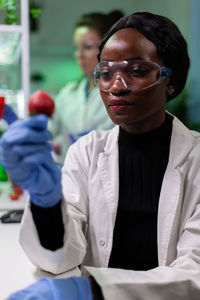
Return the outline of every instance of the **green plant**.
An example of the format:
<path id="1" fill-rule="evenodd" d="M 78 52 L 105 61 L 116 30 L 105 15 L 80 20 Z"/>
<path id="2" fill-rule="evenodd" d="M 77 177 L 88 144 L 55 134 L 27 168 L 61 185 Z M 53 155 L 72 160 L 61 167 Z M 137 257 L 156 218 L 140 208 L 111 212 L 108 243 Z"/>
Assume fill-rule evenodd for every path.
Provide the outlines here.
<path id="1" fill-rule="evenodd" d="M 7 0 L 0 0 L 0 9 L 4 9 L 8 4 L 9 1 Z"/>
<path id="2" fill-rule="evenodd" d="M 5 24 L 12 25 L 12 24 L 16 24 L 18 20 L 18 16 L 16 12 L 17 6 L 17 5 L 15 0 L 0 0 L 0 10 L 3 10 L 3 8 L 6 12 Z M 37 7 L 34 2 L 30 2 L 30 15 L 32 19 L 37 19 L 41 13 L 42 11 L 41 9 L 37 8 Z"/>
<path id="3" fill-rule="evenodd" d="M 5 23 L 9 25 L 16 24 L 18 20 L 18 17 L 16 13 L 16 2 L 15 0 L 11 0 L 9 1 L 8 1 L 7 5 L 7 9 L 6 11 L 7 15 L 5 19 Z"/>

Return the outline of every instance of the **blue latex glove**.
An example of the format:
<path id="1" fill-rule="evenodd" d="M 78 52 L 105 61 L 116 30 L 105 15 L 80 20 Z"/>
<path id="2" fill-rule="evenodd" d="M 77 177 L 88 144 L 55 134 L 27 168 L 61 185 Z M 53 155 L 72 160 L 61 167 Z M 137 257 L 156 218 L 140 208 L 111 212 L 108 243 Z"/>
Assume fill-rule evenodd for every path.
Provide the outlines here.
<path id="1" fill-rule="evenodd" d="M 3 117 L 3 118 L 8 124 L 9 125 L 18 119 L 17 115 L 15 113 L 10 106 L 5 104 L 4 108 Z"/>
<path id="2" fill-rule="evenodd" d="M 49 300 L 47 299 L 56 300 L 92 300 L 93 298 L 92 294 L 89 280 L 85 277 L 71 277 L 66 279 L 56 279 L 44 278 L 31 285 L 26 288 L 11 295 L 7 300 Z"/>
<path id="3" fill-rule="evenodd" d="M 26 189 L 30 193 L 31 201 L 35 204 L 42 207 L 50 207 L 56 205 L 61 199 L 61 171 L 60 166 L 56 164 L 51 155 L 51 145 L 49 144 L 50 134 L 47 130 L 47 126 L 48 118 L 44 115 L 37 115 L 24 120 L 19 120 L 13 123 L 9 128 L 2 136 L 0 141 L 1 153 L 1 162 L 12 180 L 20 185 L 22 189 Z"/>

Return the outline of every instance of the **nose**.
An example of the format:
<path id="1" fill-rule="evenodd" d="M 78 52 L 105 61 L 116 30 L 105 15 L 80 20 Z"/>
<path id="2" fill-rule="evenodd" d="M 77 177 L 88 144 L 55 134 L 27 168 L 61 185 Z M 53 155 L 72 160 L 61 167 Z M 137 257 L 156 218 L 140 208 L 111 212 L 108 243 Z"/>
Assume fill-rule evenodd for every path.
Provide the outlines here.
<path id="1" fill-rule="evenodd" d="M 111 92 L 114 93 L 125 92 L 129 90 L 129 89 L 126 82 L 125 81 L 122 76 L 118 73 L 117 73 L 113 83 L 110 89 Z"/>

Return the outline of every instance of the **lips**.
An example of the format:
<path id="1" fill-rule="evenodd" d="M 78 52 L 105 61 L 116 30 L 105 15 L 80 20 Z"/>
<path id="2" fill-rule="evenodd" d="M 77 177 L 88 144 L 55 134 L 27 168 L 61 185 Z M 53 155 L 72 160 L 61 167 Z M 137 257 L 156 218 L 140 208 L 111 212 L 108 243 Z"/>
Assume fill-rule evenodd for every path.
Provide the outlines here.
<path id="1" fill-rule="evenodd" d="M 111 100 L 108 105 L 111 110 L 114 111 L 120 111 L 128 109 L 134 106 L 134 104 L 124 100 Z"/>

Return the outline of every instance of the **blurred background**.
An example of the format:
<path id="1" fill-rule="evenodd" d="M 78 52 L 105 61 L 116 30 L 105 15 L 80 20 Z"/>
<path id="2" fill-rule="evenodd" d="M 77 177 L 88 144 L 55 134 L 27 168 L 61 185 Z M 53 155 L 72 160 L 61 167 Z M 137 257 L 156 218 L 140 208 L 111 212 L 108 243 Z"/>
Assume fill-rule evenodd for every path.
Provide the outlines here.
<path id="1" fill-rule="evenodd" d="M 200 96 L 198 91 L 200 84 L 200 60 L 199 56 L 200 50 L 200 0 L 194 0 L 119 0 L 111 1 L 103 0 L 99 1 L 87 0 L 83 1 L 77 0 L 72 1 L 60 0 L 16 0 L 16 4 L 14 8 L 11 6 L 10 10 L 1 8 L 0 11 L 0 90 L 1 94 L 5 94 L 11 105 L 16 107 L 19 116 L 23 117 L 26 113 L 24 106 L 26 105 L 27 97 L 37 89 L 44 89 L 54 97 L 58 92 L 66 83 L 78 78 L 81 72 L 74 57 L 73 40 L 73 32 L 74 24 L 80 15 L 94 11 L 103 12 L 108 12 L 115 9 L 119 9 L 123 11 L 125 15 L 138 11 L 147 11 L 163 15 L 169 18 L 176 23 L 187 41 L 191 60 L 191 67 L 187 85 L 185 89 L 179 97 L 168 104 L 168 109 L 175 114 L 192 129 L 200 130 Z M 10 33 L 4 28 L 6 23 L 14 28 L 22 22 L 22 13 L 21 9 L 22 1 L 27 4 L 25 11 L 29 18 L 28 40 L 25 40 L 25 44 L 21 43 L 23 33 L 15 32 Z M 25 58 L 22 67 L 22 51 L 25 50 Z M 21 72 L 24 72 L 26 77 L 24 84 Z M 5 0 L 0 0 L 2 7 Z M 27 26 L 26 21 L 22 26 Z M 25 96 L 24 89 L 27 89 Z"/>

